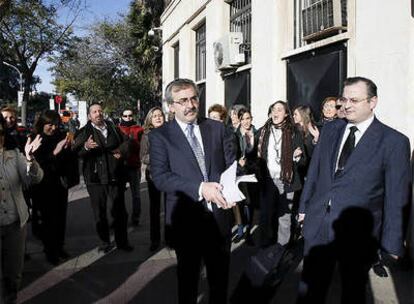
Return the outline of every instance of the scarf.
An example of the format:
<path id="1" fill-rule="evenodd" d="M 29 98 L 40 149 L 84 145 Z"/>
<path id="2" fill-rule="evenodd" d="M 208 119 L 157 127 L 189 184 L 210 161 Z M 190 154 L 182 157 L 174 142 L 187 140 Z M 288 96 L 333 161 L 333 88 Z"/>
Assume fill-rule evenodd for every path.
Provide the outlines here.
<path id="1" fill-rule="evenodd" d="M 287 119 L 278 124 L 273 124 L 271 117 L 265 124 L 261 130 L 259 137 L 258 148 L 258 157 L 267 160 L 267 152 L 269 140 L 269 135 L 270 137 L 272 131 L 271 128 L 274 127 L 282 130 L 281 158 L 281 174 L 280 179 L 284 182 L 289 184 L 292 182 L 293 174 L 293 153 L 292 140 L 293 130 L 292 126 Z"/>
<path id="2" fill-rule="evenodd" d="M 130 127 L 137 124 L 136 123 L 134 120 L 129 121 L 125 121 L 121 119 L 120 126 L 125 127 Z"/>

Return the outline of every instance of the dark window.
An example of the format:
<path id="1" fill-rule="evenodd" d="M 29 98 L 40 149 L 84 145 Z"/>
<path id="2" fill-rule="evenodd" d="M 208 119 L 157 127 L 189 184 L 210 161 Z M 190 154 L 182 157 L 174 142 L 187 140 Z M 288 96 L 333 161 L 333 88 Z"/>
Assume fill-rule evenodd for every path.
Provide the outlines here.
<path id="1" fill-rule="evenodd" d="M 206 115 L 206 87 L 205 83 L 202 83 L 197 85 L 198 86 L 199 94 L 199 116 L 201 117 L 205 117 Z"/>
<path id="2" fill-rule="evenodd" d="M 206 25 L 204 24 L 196 30 L 196 45 L 195 43 L 196 49 L 196 81 L 198 81 L 202 80 L 206 78 Z"/>
<path id="3" fill-rule="evenodd" d="M 411 3 L 411 14 L 414 19 L 414 0 L 412 0 Z"/>
<path id="4" fill-rule="evenodd" d="M 247 70 L 229 75 L 224 78 L 225 84 L 225 105 L 228 110 L 235 104 L 242 104 L 249 108 L 250 108 L 251 102 L 250 91 L 251 93 L 250 80 L 250 70 Z"/>
<path id="5" fill-rule="evenodd" d="M 179 48 L 179 43 L 178 43 L 173 46 L 174 52 L 174 79 L 179 78 Z"/>
<path id="6" fill-rule="evenodd" d="M 342 85 L 347 76 L 346 65 L 347 51 L 346 47 L 343 43 L 339 43 L 313 51 L 304 53 L 289 59 L 287 65 L 287 96 L 290 108 L 293 108 L 298 105 L 309 105 L 311 108 L 316 120 L 319 120 L 321 111 L 321 104 L 324 99 L 329 96 L 337 96 L 341 95 Z"/>
<path id="7" fill-rule="evenodd" d="M 230 32 L 243 32 L 243 47 L 245 54 L 247 64 L 251 62 L 251 4 L 251 0 L 235 0 L 231 2 L 230 13 Z"/>

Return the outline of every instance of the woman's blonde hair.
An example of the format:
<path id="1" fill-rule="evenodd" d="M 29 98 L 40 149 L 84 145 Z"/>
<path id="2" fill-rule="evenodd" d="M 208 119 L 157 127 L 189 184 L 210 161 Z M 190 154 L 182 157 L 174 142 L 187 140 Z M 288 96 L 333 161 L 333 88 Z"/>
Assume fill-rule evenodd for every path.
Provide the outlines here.
<path id="1" fill-rule="evenodd" d="M 165 123 L 165 116 L 163 112 L 161 107 L 157 106 L 152 108 L 148 111 L 148 112 L 145 118 L 144 123 L 144 127 L 143 125 L 144 130 L 148 130 L 154 128 L 153 124 L 152 126 L 152 121 L 153 113 L 157 110 L 159 110 L 163 115 L 164 121 Z"/>

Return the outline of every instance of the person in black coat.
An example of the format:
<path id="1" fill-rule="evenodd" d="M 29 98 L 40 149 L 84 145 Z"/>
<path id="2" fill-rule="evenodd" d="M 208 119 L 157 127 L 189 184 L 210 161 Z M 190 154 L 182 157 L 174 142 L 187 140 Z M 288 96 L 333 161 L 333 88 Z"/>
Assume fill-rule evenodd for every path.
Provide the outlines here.
<path id="1" fill-rule="evenodd" d="M 257 174 L 257 147 L 255 138 L 257 134 L 257 130 L 252 124 L 252 116 L 250 110 L 243 108 L 239 110 L 238 116 L 240 124 L 235 133 L 236 145 L 236 158 L 238 161 L 238 175 Z M 237 242 L 245 235 L 247 244 L 253 244 L 250 233 L 252 222 L 254 209 L 254 205 L 258 203 L 258 188 L 256 183 L 240 183 L 241 190 L 246 197 L 245 200 L 237 204 L 234 208 L 239 214 L 239 222 L 237 222 L 237 214 L 236 217 L 236 222 L 238 225 L 237 233 L 234 241 Z M 245 234 L 244 233 L 243 229 L 246 229 Z"/>
<path id="2" fill-rule="evenodd" d="M 52 264 L 56 265 L 64 259 L 70 257 L 64 249 L 68 197 L 67 170 L 73 170 L 68 166 L 66 166 L 71 158 L 70 142 L 67 140 L 66 135 L 59 130 L 60 118 L 58 113 L 51 110 L 47 110 L 40 116 L 35 124 L 33 137 L 37 135 L 41 135 L 42 144 L 34 155 L 44 172 L 44 177 L 40 183 L 32 187 L 32 198 L 34 209 L 39 211 L 40 219 L 40 236 L 44 246 L 44 250 L 47 260 Z"/>
<path id="3" fill-rule="evenodd" d="M 118 127 L 108 120 L 104 120 L 102 108 L 100 104 L 92 104 L 89 108 L 89 121 L 78 133 L 75 138 L 74 149 L 83 160 L 83 175 L 91 201 L 93 211 L 98 235 L 102 242 L 99 250 L 105 252 L 111 251 L 114 247 L 110 240 L 110 234 L 107 213 L 107 204 L 111 203 L 111 214 L 114 220 L 113 223 L 115 238 L 117 248 L 126 251 L 132 251 L 133 247 L 129 243 L 127 233 L 127 221 L 128 215 L 125 207 L 124 190 L 124 181 L 125 168 L 123 164 L 126 155 L 127 147 L 127 143 L 126 139 Z"/>

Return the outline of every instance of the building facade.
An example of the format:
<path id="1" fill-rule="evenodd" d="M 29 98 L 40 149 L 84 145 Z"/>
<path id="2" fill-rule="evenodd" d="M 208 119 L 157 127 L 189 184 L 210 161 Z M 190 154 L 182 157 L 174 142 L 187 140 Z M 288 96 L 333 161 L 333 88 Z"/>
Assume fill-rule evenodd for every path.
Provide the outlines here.
<path id="1" fill-rule="evenodd" d="M 414 136 L 414 77 L 414 20 L 411 1 L 359 0 L 169 0 L 161 19 L 163 46 L 163 87 L 176 77 L 194 78 L 200 89 L 202 114 L 211 104 L 218 103 L 228 106 L 239 103 L 251 107 L 255 126 L 260 127 L 266 120 L 268 106 L 276 100 L 287 100 L 291 107 L 298 104 L 309 104 L 318 118 L 321 101 L 326 97 L 340 94 L 342 81 L 347 77 L 359 75 L 372 79 L 378 86 L 379 101 L 376 112 L 378 118 L 408 136 L 413 144 Z"/>

